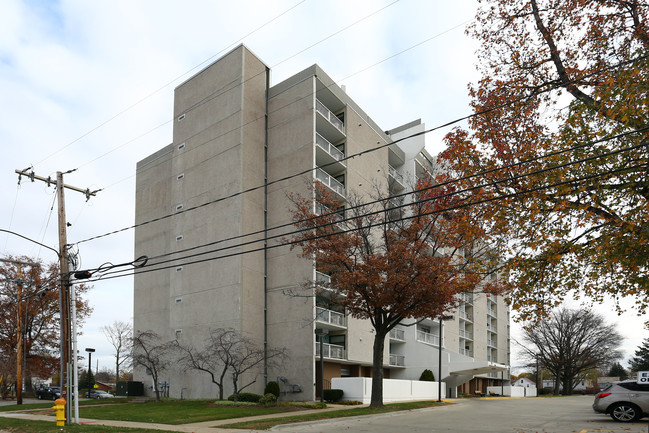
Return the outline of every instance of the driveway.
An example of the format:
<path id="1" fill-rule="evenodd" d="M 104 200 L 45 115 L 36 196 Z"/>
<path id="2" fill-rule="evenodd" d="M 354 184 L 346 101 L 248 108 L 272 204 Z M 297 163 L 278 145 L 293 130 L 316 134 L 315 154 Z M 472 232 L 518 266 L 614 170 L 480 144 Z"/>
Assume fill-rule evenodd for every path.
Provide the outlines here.
<path id="1" fill-rule="evenodd" d="M 647 432 L 647 418 L 637 423 L 625 424 L 612 421 L 609 416 L 595 413 L 591 407 L 593 396 L 569 396 L 571 397 L 509 399 L 491 398 L 447 401 L 454 404 L 441 407 L 363 417 L 358 417 L 295 425 L 277 426 L 271 430 L 280 432 L 321 433 L 345 433 L 368 432 L 376 433 L 413 432 L 435 433 L 439 432 L 458 433 L 553 433 L 566 432 L 585 433 L 602 431 L 606 432 L 643 433 Z"/>

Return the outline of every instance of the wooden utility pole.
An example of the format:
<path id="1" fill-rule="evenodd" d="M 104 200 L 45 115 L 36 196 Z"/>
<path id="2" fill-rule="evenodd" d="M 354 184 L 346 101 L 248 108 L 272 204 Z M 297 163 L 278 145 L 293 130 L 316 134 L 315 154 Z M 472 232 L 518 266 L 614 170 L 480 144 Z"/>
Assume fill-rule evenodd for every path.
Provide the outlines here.
<path id="1" fill-rule="evenodd" d="M 67 241 L 67 225 L 65 209 L 65 199 L 64 190 L 67 188 L 85 194 L 88 200 L 91 196 L 95 196 L 97 191 L 84 190 L 80 188 L 67 185 L 63 183 L 63 172 L 57 172 L 55 183 L 50 177 L 45 178 L 37 175 L 32 170 L 26 169 L 24 170 L 14 170 L 19 176 L 19 183 L 22 176 L 29 178 L 32 182 L 35 180 L 43 181 L 49 185 L 55 184 L 57 189 L 58 211 L 59 260 L 60 280 L 59 302 L 60 306 L 60 328 L 61 332 L 60 347 L 60 355 L 61 359 L 60 370 L 60 384 L 62 392 L 66 392 L 66 396 L 69 401 L 70 395 L 69 391 L 70 385 L 70 379 L 68 373 L 70 360 L 77 354 L 72 354 L 71 347 L 70 298 L 69 293 L 70 288 L 68 258 L 67 250 L 68 246 Z M 71 420 L 70 405 L 66 405 L 66 420 Z"/>

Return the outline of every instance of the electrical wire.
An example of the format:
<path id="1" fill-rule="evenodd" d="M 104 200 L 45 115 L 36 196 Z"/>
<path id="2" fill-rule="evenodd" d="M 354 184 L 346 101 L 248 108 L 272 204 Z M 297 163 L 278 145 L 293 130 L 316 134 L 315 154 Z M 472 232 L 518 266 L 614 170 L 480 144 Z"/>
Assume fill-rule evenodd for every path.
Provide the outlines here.
<path id="1" fill-rule="evenodd" d="M 478 177 L 483 177 L 489 174 L 533 162 L 604 142 L 614 140 L 637 132 L 627 132 L 590 142 L 581 144 L 573 147 L 552 152 L 522 161 L 460 178 L 454 179 L 419 189 L 367 202 L 344 209 L 346 212 L 376 204 L 448 186 L 463 181 Z M 435 199 L 446 198 L 507 182 L 512 182 L 526 177 L 583 163 L 637 149 L 641 147 L 647 147 L 646 142 L 628 147 L 571 161 L 570 162 L 515 176 L 502 179 L 441 195 Z M 293 233 L 285 233 L 274 236 L 268 236 L 267 233 L 301 223 L 338 213 L 333 211 L 312 218 L 286 223 L 269 228 L 227 238 L 196 246 L 150 257 L 151 261 L 161 258 L 192 251 L 202 248 L 266 233 L 265 241 Z M 398 209 L 410 206 L 414 203 L 423 203 L 428 200 L 424 200 L 390 206 L 390 210 Z M 250 242 L 231 246 L 223 249 L 235 248 L 261 241 L 255 240 Z M 382 209 L 364 216 L 383 213 Z M 349 219 L 339 219 L 336 223 L 348 221 Z M 199 255 L 215 252 L 215 250 L 201 253 Z M 649 130 L 648 126 L 638 132 Z"/>
<path id="2" fill-rule="evenodd" d="M 242 42 L 246 38 L 250 36 L 284 15 L 306 1 L 302 0 L 281 13 L 236 41 L 232 43 L 225 48 L 201 62 L 144 97 L 132 104 L 98 125 L 44 158 L 34 165 L 40 164 L 77 142 L 91 134 L 135 107 L 195 70 L 199 68 L 238 43 Z"/>

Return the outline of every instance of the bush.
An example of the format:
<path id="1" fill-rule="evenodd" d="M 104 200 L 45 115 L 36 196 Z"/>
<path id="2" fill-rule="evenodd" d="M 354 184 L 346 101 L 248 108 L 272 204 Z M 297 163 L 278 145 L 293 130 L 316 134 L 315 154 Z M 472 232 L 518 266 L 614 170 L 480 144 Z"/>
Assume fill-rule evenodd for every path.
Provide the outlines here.
<path id="1" fill-rule="evenodd" d="M 542 388 L 537 390 L 538 395 L 547 395 L 552 393 L 552 390 L 547 388 Z"/>
<path id="2" fill-rule="evenodd" d="M 259 401 L 262 397 L 261 395 L 252 393 L 243 392 L 238 394 L 238 396 L 237 401 L 258 403 Z M 227 400 L 234 401 L 234 395 L 230 395 Z"/>
<path id="3" fill-rule="evenodd" d="M 338 404 L 343 405 L 347 405 L 351 406 L 356 405 L 362 405 L 363 403 L 359 401 L 351 400 L 345 400 L 343 401 L 339 401 Z"/>
<path id="4" fill-rule="evenodd" d="M 273 394 L 276 398 L 276 399 L 280 397 L 280 387 L 278 383 L 274 381 L 270 381 L 266 386 L 264 392 L 264 394 L 269 394 L 267 393 Z"/>
<path id="5" fill-rule="evenodd" d="M 432 371 L 428 369 L 425 369 L 421 374 L 420 378 L 418 379 L 421 381 L 435 381 L 435 377 Z"/>
<path id="6" fill-rule="evenodd" d="M 342 399 L 343 395 L 343 390 L 339 389 L 325 389 L 323 395 L 324 400 L 328 402 L 336 402 Z"/>
<path id="7" fill-rule="evenodd" d="M 266 393 L 263 397 L 260 398 L 259 403 L 260 404 L 266 406 L 273 406 L 277 403 L 277 398 L 274 394 L 270 393 Z"/>

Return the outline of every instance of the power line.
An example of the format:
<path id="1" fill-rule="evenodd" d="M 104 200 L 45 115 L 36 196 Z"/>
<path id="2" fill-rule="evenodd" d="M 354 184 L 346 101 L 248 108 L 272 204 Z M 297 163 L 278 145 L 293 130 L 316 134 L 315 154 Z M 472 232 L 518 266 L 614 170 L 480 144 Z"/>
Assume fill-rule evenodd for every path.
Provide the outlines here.
<path id="1" fill-rule="evenodd" d="M 412 216 L 403 216 L 393 222 L 424 216 L 441 213 L 507 198 L 511 198 L 547 189 L 579 182 L 622 172 L 629 171 L 642 167 L 646 167 L 646 162 L 630 166 L 570 179 L 502 195 L 476 201 L 463 203 L 449 208 L 436 210 Z M 216 257 L 197 260 L 151 269 L 139 271 L 129 275 L 148 272 L 216 260 L 254 252 L 262 251 L 266 248 L 275 248 L 283 246 L 294 245 L 296 240 L 263 247 L 224 255 Z M 555 167 L 543 169 L 536 172 L 520 175 L 519 178 L 560 168 L 591 160 L 624 152 L 646 146 L 647 142 L 639 145 L 602 155 L 594 156 Z M 246 243 L 180 258 L 173 260 L 183 260 L 200 255 L 217 253 L 224 250 L 234 248 L 240 248 L 247 245 L 279 237 L 279 235 L 268 238 L 251 241 Z M 444 197 L 503 182 L 512 179 L 505 179 L 483 185 L 420 201 L 421 202 L 436 200 Z M 359 226 L 351 229 L 309 238 L 314 239 L 359 230 Z M 280 235 L 284 237 L 306 231 L 313 230 L 313 228 L 307 228 Z M 379 211 L 345 219 L 347 221 L 385 211 Z M 385 222 L 378 222 L 361 228 L 369 228 L 385 224 Z M 327 224 L 331 225 L 339 223 L 338 221 Z M 415 203 L 411 203 L 403 206 L 408 206 Z"/>
<path id="2" fill-rule="evenodd" d="M 147 95 L 119 112 L 111 117 L 67 144 L 50 154 L 40 161 L 35 164 L 36 165 L 40 164 L 68 147 L 86 137 L 94 132 L 122 115 L 167 87 L 213 59 L 231 47 L 243 41 L 243 40 L 292 10 L 307 0 L 302 0 L 297 3 L 286 10 L 244 36 L 220 51 L 206 59 Z M 160 128 L 159 126 L 154 129 Z M 95 161 L 93 160 L 88 163 Z"/>
<path id="3" fill-rule="evenodd" d="M 575 146 L 570 148 L 552 152 L 522 161 L 460 178 L 447 181 L 416 190 L 406 192 L 360 204 L 345 209 L 346 212 L 359 208 L 392 200 L 431 190 L 440 188 L 477 177 L 483 177 L 489 174 L 529 163 L 600 143 L 617 139 L 637 132 L 628 132 Z M 543 173 L 622 153 L 646 146 L 646 142 L 637 145 L 579 159 L 555 166 L 547 167 L 539 170 L 478 185 L 472 187 L 435 197 L 437 199 L 448 197 L 507 182 L 515 181 L 526 177 Z M 263 234 L 300 223 L 308 221 L 308 219 L 283 224 L 265 229 L 231 237 L 208 243 L 155 256 L 148 258 L 151 260 L 191 251 L 198 249 L 247 237 Z M 389 207 L 391 210 L 406 207 L 418 202 L 411 202 Z M 262 241 L 255 240 L 246 243 L 234 245 L 223 249 L 235 248 Z M 284 233 L 280 235 L 264 237 L 265 241 L 293 233 Z M 318 218 L 328 215 L 333 215 L 338 212 L 333 211 L 313 218 Z M 221 250 L 214 250 L 200 253 L 198 255 L 207 254 Z M 337 220 L 337 222 L 345 222 L 351 218 Z M 384 211 L 380 210 L 372 214 L 378 214 Z M 648 126 L 642 130 L 649 130 Z"/>

